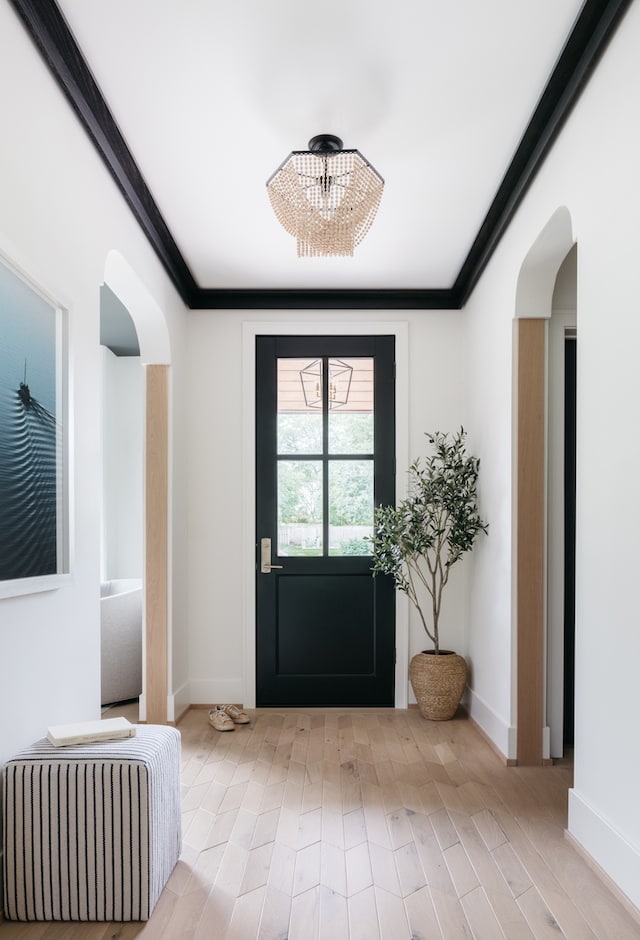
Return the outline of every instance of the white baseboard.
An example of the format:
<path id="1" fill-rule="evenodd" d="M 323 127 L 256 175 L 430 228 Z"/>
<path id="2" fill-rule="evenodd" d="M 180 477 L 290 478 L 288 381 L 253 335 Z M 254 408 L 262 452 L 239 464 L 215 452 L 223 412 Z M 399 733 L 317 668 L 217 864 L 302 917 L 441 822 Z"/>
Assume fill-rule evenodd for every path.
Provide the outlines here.
<path id="1" fill-rule="evenodd" d="M 616 829 L 579 795 L 575 789 L 569 789 L 568 821 L 568 833 L 596 864 L 613 882 L 628 899 L 635 908 L 640 908 L 640 852 L 623 837 Z"/>
<path id="2" fill-rule="evenodd" d="M 508 760 L 515 759 L 516 755 L 515 742 L 515 730 L 505 723 L 477 693 L 467 687 L 463 699 L 463 703 L 469 715 L 494 745 L 499 752 Z"/>
<path id="3" fill-rule="evenodd" d="M 188 708 L 192 703 L 190 697 L 190 684 L 186 681 L 176 690 L 172 694 L 168 696 L 167 703 L 167 720 L 174 723 Z"/>
<path id="4" fill-rule="evenodd" d="M 188 692 L 186 704 L 196 705 L 201 704 L 221 704 L 226 703 L 245 704 L 243 700 L 244 692 L 244 683 L 242 677 L 235 678 L 217 678 L 205 680 L 190 680 L 186 685 Z"/>

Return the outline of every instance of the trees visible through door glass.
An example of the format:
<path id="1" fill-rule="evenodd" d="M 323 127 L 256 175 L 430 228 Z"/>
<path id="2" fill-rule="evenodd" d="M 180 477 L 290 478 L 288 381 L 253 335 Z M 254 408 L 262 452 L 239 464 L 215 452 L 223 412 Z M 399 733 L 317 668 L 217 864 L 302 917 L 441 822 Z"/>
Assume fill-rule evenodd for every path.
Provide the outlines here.
<path id="1" fill-rule="evenodd" d="M 367 540 L 373 535 L 374 495 L 373 486 L 373 474 L 374 466 L 372 460 L 342 460 L 329 462 L 329 555 L 371 555 L 371 542 Z"/>
<path id="2" fill-rule="evenodd" d="M 326 356 L 318 359 L 279 358 L 277 375 L 278 529 L 278 555 L 366 555 L 372 553 L 368 538 L 373 533 L 374 489 L 374 435 L 373 358 L 340 359 Z"/>
<path id="3" fill-rule="evenodd" d="M 323 469 L 321 461 L 298 460 L 278 460 L 278 555 L 323 555 Z"/>

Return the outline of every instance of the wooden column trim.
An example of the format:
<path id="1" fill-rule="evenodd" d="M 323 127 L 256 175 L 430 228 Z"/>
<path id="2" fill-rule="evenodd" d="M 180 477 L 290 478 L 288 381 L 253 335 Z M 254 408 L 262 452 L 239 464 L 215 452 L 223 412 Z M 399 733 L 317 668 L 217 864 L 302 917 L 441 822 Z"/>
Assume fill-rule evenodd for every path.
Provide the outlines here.
<path id="1" fill-rule="evenodd" d="M 146 369 L 146 449 L 145 472 L 146 559 L 145 566 L 146 608 L 146 719 L 148 723 L 163 724 L 167 723 L 167 703 L 168 681 L 167 658 L 168 645 L 167 634 L 168 526 L 168 367 L 164 365 L 148 365 Z"/>
<path id="2" fill-rule="evenodd" d="M 520 319 L 516 321 L 517 337 L 517 490 L 516 534 L 517 570 L 516 578 L 517 654 L 517 764 L 522 765 L 542 765 L 543 691 L 544 565 L 545 447 L 545 319 Z"/>

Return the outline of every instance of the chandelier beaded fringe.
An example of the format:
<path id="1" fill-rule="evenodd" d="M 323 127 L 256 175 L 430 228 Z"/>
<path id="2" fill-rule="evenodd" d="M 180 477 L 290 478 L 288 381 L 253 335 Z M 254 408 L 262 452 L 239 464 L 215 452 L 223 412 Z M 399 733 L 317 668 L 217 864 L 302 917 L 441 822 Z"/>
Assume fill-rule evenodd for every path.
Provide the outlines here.
<path id="1" fill-rule="evenodd" d="M 358 150 L 320 150 L 325 139 L 342 147 L 342 141 L 327 134 L 310 140 L 310 151 L 293 151 L 267 183 L 268 194 L 277 219 L 287 232 L 296 238 L 298 257 L 337 256 L 352 256 L 355 248 L 363 239 L 371 227 L 380 203 L 384 186 L 384 180 Z"/>

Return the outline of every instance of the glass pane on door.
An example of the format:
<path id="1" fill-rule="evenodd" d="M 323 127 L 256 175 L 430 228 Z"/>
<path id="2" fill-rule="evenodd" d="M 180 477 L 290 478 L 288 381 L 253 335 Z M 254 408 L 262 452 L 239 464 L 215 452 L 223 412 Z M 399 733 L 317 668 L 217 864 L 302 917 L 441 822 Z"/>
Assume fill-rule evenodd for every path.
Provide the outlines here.
<path id="1" fill-rule="evenodd" d="M 322 403 L 323 381 L 322 360 L 279 358 L 278 362 L 277 381 L 277 450 L 279 454 L 321 454 L 323 449 L 323 422 Z"/>
<path id="2" fill-rule="evenodd" d="M 371 542 L 367 540 L 373 535 L 374 493 L 374 460 L 332 460 L 329 466 L 329 555 L 371 555 Z"/>
<path id="3" fill-rule="evenodd" d="M 278 556 L 315 556 L 323 554 L 323 468 L 322 461 L 297 460 L 278 460 L 278 510 L 277 514 L 278 530 Z"/>
<path id="4" fill-rule="evenodd" d="M 374 446 L 374 412 L 373 379 L 373 358 L 354 358 L 350 359 L 328 361 L 329 377 L 329 406 L 328 411 L 329 433 L 329 454 L 373 454 Z"/>

